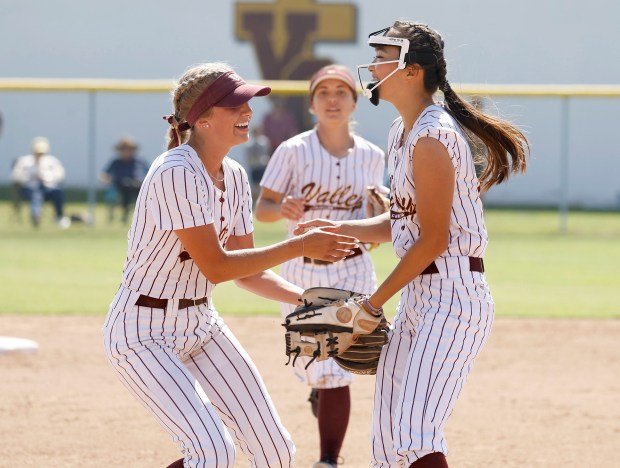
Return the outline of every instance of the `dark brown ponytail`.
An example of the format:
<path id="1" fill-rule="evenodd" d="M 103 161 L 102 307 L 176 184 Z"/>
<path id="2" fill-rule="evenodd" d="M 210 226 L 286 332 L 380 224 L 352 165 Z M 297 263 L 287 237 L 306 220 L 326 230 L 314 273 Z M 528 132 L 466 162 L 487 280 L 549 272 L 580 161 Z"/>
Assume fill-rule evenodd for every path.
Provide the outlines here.
<path id="1" fill-rule="evenodd" d="M 485 114 L 467 102 L 460 98 L 450 85 L 447 79 L 447 66 L 444 54 L 444 44 L 443 40 L 438 32 L 423 24 L 400 21 L 396 21 L 387 34 L 390 36 L 407 38 L 410 42 L 410 50 L 431 50 L 437 60 L 433 63 L 423 63 L 418 65 L 424 70 L 424 85 L 427 92 L 434 93 L 439 89 L 443 92 L 448 111 L 463 127 L 474 134 L 483 142 L 487 149 L 485 156 L 484 168 L 480 176 L 481 188 L 486 191 L 494 185 L 506 181 L 511 174 L 525 172 L 529 151 L 529 147 L 526 137 L 517 127 L 505 120 Z"/>
<path id="2" fill-rule="evenodd" d="M 462 100 L 446 80 L 442 90 L 444 95 L 446 104 L 450 112 L 459 123 L 478 137 L 487 148 L 485 166 L 479 178 L 484 192 L 494 185 L 504 182 L 513 173 L 523 173 L 527 166 L 527 158 L 529 151 L 529 147 L 526 137 L 517 127 L 505 120 L 485 114 L 466 101 Z"/>

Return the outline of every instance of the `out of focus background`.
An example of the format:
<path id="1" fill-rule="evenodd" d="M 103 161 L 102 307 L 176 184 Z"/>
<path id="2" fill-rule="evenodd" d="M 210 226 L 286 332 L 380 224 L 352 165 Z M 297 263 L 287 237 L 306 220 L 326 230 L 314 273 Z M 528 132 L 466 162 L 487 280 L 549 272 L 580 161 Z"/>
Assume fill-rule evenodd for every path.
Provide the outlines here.
<path id="1" fill-rule="evenodd" d="M 111 0 L 87 6 L 78 0 L 0 2 L 0 78 L 35 78 L 28 83 L 41 90 L 13 91 L 20 83 L 0 85 L 0 107 L 4 123 L 0 146 L 0 184 L 9 184 L 12 160 L 29 151 L 33 137 L 41 135 L 50 139 L 52 152 L 67 167 L 66 187 L 87 189 L 112 156 L 114 146 L 122 135 L 131 134 L 140 145 L 140 155 L 150 161 L 162 151 L 166 126 L 161 117 L 170 110 L 166 86 L 192 63 L 225 60 L 248 80 L 304 80 L 326 62 L 338 62 L 350 67 L 371 61 L 374 50 L 366 45 L 367 35 L 401 18 L 423 21 L 439 30 L 445 39 L 450 81 L 455 83 L 493 85 L 546 85 L 549 93 L 539 90 L 529 95 L 480 95 L 482 107 L 517 122 L 528 134 L 532 147 L 532 163 L 527 175 L 489 193 L 488 204 L 556 207 L 564 193 L 572 207 L 617 210 L 620 206 L 620 160 L 615 128 L 620 113 L 619 96 L 589 94 L 587 88 L 568 88 L 566 99 L 556 94 L 565 85 L 617 85 L 620 79 L 620 61 L 615 50 L 620 4 L 607 0 L 594 0 L 588 3 L 526 0 L 515 2 L 445 0 L 439 7 L 431 2 L 320 0 L 219 1 L 189 0 L 171 9 L 170 2 L 139 0 L 131 1 Z M 384 147 L 388 128 L 395 115 L 393 108 L 384 104 L 375 109 L 363 98 L 356 114 L 359 134 Z M 129 91 L 114 91 L 114 83 L 100 83 L 100 88 L 72 80 L 84 79 L 157 80 Z M 283 103 L 300 128 L 311 124 L 308 115 L 302 112 L 304 97 Z M 256 114 L 253 124 L 259 124 L 275 106 L 272 99 L 257 99 L 253 103 Z M 42 79 L 50 79 L 67 91 L 49 91 Z M 235 154 L 242 158 L 244 149 L 239 147 Z"/>
<path id="2" fill-rule="evenodd" d="M 243 163 L 256 182 L 273 149 L 282 140 L 313 125 L 307 109 L 306 78 L 329 61 L 354 66 L 372 61 L 373 51 L 366 43 L 367 35 L 401 17 L 424 21 L 443 33 L 449 63 L 449 79 L 479 107 L 516 122 L 530 138 L 531 158 L 528 173 L 490 191 L 485 197 L 491 242 L 488 254 L 488 272 L 498 304 L 498 314 L 517 315 L 617 316 L 620 248 L 620 146 L 615 128 L 620 117 L 620 60 L 614 58 L 620 4 L 604 0 L 595 0 L 586 7 L 574 2 L 540 2 L 529 0 L 509 4 L 487 0 L 429 3 L 293 0 L 218 2 L 190 0 L 172 8 L 168 1 L 111 1 L 89 6 L 76 0 L 39 1 L 27 0 L 0 3 L 0 235 L 1 313 L 104 313 L 119 280 L 133 201 L 149 163 L 163 151 L 167 124 L 161 117 L 170 111 L 170 85 L 191 63 L 225 60 L 248 80 L 269 80 L 276 90 L 270 99 L 253 99 L 252 142 L 234 149 L 231 156 Z M 384 148 L 388 129 L 397 113 L 388 103 L 375 108 L 361 97 L 356 115 L 358 133 Z M 44 191 L 34 191 L 19 169 L 36 150 L 48 157 L 50 181 Z M 257 300 L 255 312 L 243 309 L 247 296 L 225 294 L 221 309 L 230 313 L 277 312 L 273 304 Z M 282 239 L 283 226 L 256 224 L 258 245 Z M 395 262 L 389 246 L 375 251 L 380 274 L 386 274 Z"/>

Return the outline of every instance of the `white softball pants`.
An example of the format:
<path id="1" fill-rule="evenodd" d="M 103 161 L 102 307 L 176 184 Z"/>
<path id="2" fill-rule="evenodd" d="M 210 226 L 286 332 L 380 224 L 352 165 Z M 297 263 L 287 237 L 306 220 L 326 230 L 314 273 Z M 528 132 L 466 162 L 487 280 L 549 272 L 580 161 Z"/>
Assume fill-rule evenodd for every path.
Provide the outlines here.
<path id="1" fill-rule="evenodd" d="M 444 426 L 453 409 L 474 362 L 487 339 L 494 317 L 494 304 L 483 275 L 471 271 L 466 278 L 457 277 L 443 278 L 437 274 L 419 276 L 404 289 L 389 340 L 382 352 L 377 373 L 371 440 L 372 446 L 371 467 L 409 467 L 411 463 L 432 452 L 448 453 L 444 434 Z"/>
<path id="2" fill-rule="evenodd" d="M 259 373 L 249 356 L 214 309 L 207 304 L 178 310 L 178 301 L 170 300 L 167 310 L 135 306 L 139 293 L 121 287 L 112 304 L 103 328 L 104 344 L 107 356 L 118 377 L 133 395 L 151 412 L 161 425 L 181 447 L 185 467 L 233 467 L 235 459 L 234 437 L 253 467 L 290 467 L 293 463 L 295 448 L 289 433 L 283 426 Z"/>

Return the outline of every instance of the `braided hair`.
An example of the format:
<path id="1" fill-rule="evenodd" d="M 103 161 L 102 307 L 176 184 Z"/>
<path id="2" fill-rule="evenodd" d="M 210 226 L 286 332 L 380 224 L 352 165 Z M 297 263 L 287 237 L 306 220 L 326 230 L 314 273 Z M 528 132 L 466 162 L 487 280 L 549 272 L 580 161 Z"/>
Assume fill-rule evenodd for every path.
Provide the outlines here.
<path id="1" fill-rule="evenodd" d="M 484 154 L 484 168 L 480 176 L 481 188 L 486 191 L 494 185 L 506 181 L 511 174 L 526 171 L 529 147 L 526 137 L 516 126 L 498 117 L 487 115 L 460 97 L 452 88 L 447 78 L 447 65 L 444 54 L 444 42 L 440 34 L 428 26 L 423 24 L 404 21 L 396 21 L 387 32 L 388 36 L 404 38 L 410 40 L 409 51 L 431 51 L 436 59 L 432 61 L 422 61 L 417 64 L 424 72 L 424 86 L 426 91 L 432 94 L 439 90 L 443 93 L 448 111 L 461 125 L 479 138 L 488 149 Z"/>
<path id="2" fill-rule="evenodd" d="M 203 91 L 221 75 L 232 70 L 228 65 L 224 63 L 215 62 L 197 65 L 190 68 L 182 75 L 172 92 L 172 100 L 174 112 L 168 119 L 170 126 L 167 137 L 167 148 L 171 149 L 187 141 L 191 129 L 178 126 L 184 122 L 189 111 L 193 104 Z"/>

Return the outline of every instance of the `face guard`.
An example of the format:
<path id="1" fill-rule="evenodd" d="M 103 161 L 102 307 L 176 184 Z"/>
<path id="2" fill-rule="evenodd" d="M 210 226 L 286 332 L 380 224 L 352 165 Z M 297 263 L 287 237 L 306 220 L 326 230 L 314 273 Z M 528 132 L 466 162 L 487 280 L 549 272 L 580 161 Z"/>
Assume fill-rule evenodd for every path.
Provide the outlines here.
<path id="1" fill-rule="evenodd" d="M 396 72 L 403 69 L 408 65 L 414 63 L 427 64 L 431 63 L 433 64 L 437 63 L 437 59 L 434 53 L 429 50 L 409 51 L 410 40 L 404 38 L 392 37 L 384 35 L 391 29 L 389 27 L 369 34 L 368 45 L 372 47 L 383 46 L 395 46 L 400 48 L 398 60 L 394 60 L 370 63 L 357 66 L 358 76 L 359 82 L 365 96 L 376 106 L 379 102 L 378 87 Z M 397 67 L 390 73 L 380 81 L 371 82 L 364 84 L 361 75 L 361 70 L 379 66 L 391 63 L 397 63 Z"/>
<path id="2" fill-rule="evenodd" d="M 407 64 L 405 60 L 409 47 L 409 39 L 384 36 L 390 28 L 386 29 L 369 34 L 368 45 L 374 47 L 381 45 L 400 47 L 399 60 L 394 60 L 365 64 L 357 66 L 358 76 L 359 82 L 365 96 L 370 99 L 371 103 L 375 105 L 379 104 L 378 86 L 399 70 L 404 69 Z M 371 82 L 364 84 L 361 74 L 361 69 L 368 69 L 372 66 L 379 66 L 391 63 L 398 63 L 397 67 L 383 79 L 377 82 Z"/>

